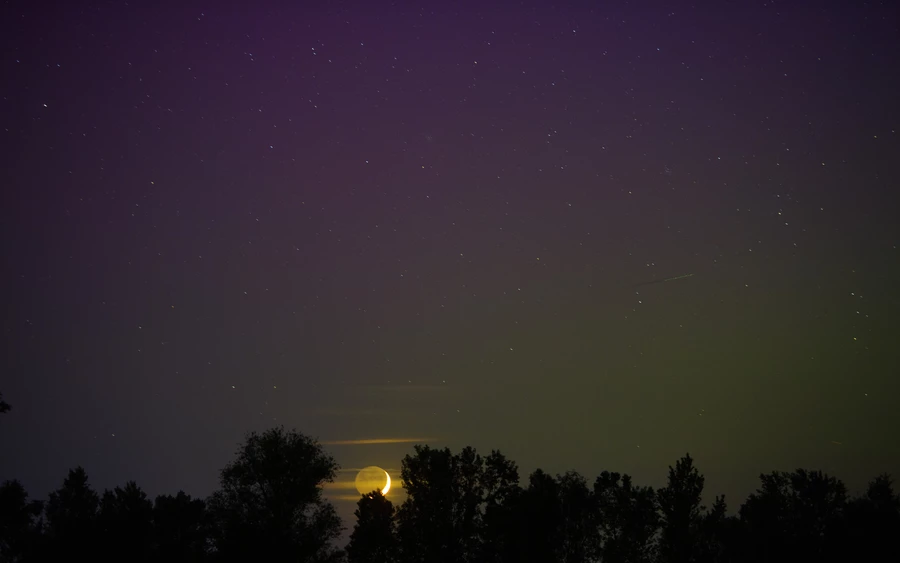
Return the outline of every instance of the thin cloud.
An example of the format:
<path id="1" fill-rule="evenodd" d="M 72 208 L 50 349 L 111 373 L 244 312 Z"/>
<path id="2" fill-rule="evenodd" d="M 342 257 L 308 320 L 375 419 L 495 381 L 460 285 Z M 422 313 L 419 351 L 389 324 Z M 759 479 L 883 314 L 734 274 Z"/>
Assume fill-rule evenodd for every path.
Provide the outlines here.
<path id="1" fill-rule="evenodd" d="M 355 489 L 356 487 L 355 481 L 335 481 L 337 482 L 327 483 L 323 484 L 323 489 L 328 490 Z"/>
<path id="2" fill-rule="evenodd" d="M 363 496 L 358 494 L 356 495 L 335 495 L 329 498 L 332 500 L 339 501 L 358 501 Z"/>
<path id="3" fill-rule="evenodd" d="M 314 416 L 346 416 L 363 417 L 370 416 L 393 417 L 399 417 L 407 415 L 415 411 L 408 409 L 405 411 L 399 411 L 395 409 L 366 409 L 342 408 L 327 407 L 323 408 L 310 409 L 305 412 Z"/>
<path id="4" fill-rule="evenodd" d="M 424 443 L 435 440 L 432 438 L 376 438 L 372 439 L 337 440 L 329 441 L 324 441 L 320 443 L 324 445 L 368 445 L 389 444 L 412 443 Z"/>
<path id="5" fill-rule="evenodd" d="M 303 412 L 304 415 L 326 417 L 355 417 L 359 418 L 368 417 L 399 418 L 406 418 L 417 415 L 430 414 L 436 409 L 432 406 L 423 405 L 419 407 L 398 407 L 369 409 L 350 407 L 336 407 L 332 406 L 306 409 Z"/>

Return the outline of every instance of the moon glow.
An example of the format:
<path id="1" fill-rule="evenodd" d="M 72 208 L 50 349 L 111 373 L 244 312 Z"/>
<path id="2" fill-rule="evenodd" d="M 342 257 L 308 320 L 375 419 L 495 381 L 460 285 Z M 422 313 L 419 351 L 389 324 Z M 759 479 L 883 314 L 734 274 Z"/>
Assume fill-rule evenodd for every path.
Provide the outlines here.
<path id="1" fill-rule="evenodd" d="M 359 471 L 355 479 L 355 485 L 359 493 L 364 495 L 376 490 L 380 490 L 383 495 L 387 494 L 391 487 L 391 478 L 387 471 L 377 466 L 368 466 Z"/>

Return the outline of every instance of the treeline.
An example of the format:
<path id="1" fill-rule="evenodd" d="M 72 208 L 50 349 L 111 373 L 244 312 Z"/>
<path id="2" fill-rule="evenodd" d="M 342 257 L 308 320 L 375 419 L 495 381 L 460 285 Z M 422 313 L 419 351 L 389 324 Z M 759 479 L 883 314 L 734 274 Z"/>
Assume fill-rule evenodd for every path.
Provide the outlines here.
<path id="1" fill-rule="evenodd" d="M 669 469 L 666 487 L 657 490 L 635 484 L 628 475 L 603 471 L 592 483 L 575 471 L 553 476 L 539 469 L 529 476 L 527 486 L 521 486 L 516 465 L 496 450 L 484 458 L 468 447 L 457 454 L 418 445 L 402 462 L 401 477 L 409 497 L 396 509 L 377 490 L 363 497 L 358 503 L 357 521 L 347 549 L 350 563 L 482 562 L 486 563 L 627 562 L 693 563 L 900 561 L 900 501 L 887 474 L 873 479 L 863 496 L 850 499 L 844 483 L 819 471 L 774 472 L 760 477 L 760 486 L 732 516 L 728 514 L 724 497 L 717 497 L 708 509 L 701 504 L 705 481 L 688 454 Z"/>
<path id="2" fill-rule="evenodd" d="M 99 495 L 90 486 L 86 472 L 81 467 L 71 470 L 59 489 L 51 492 L 45 502 L 31 500 L 18 480 L 0 484 L 0 563 L 79 561 L 129 563 L 152 562 L 342 562 L 346 556 L 335 544 L 344 528 L 332 505 L 323 498 L 323 485 L 335 478 L 339 466 L 317 441 L 297 432 L 277 428 L 261 433 L 251 432 L 233 460 L 221 471 L 219 487 L 208 499 L 194 499 L 184 493 L 158 496 L 152 501 L 133 481 Z"/>
<path id="3" fill-rule="evenodd" d="M 50 493 L 45 502 L 30 500 L 20 482 L 9 481 L 0 485 L 0 562 L 62 561 L 215 562 L 488 563 L 660 562 L 667 563 L 818 561 L 900 561 L 900 500 L 886 475 L 875 478 L 862 496 L 851 498 L 841 481 L 817 471 L 774 472 L 760 477 L 760 487 L 730 516 L 723 497 L 717 497 L 708 508 L 701 504 L 705 480 L 688 455 L 669 468 L 667 485 L 659 490 L 634 484 L 628 475 L 603 472 L 592 482 L 574 471 L 554 476 L 537 469 L 522 485 L 517 465 L 495 450 L 485 457 L 468 447 L 455 454 L 449 450 L 418 446 L 402 460 L 401 477 L 408 498 L 397 508 L 376 490 L 359 498 L 351 540 L 344 551 L 335 545 L 344 528 L 332 505 L 323 496 L 324 485 L 334 480 L 339 466 L 317 441 L 296 432 L 277 428 L 249 435 L 234 460 L 221 471 L 219 489 L 207 499 L 194 499 L 182 492 L 150 499 L 133 481 L 98 495 L 90 486 L 84 469 L 71 470 L 59 489 Z"/>

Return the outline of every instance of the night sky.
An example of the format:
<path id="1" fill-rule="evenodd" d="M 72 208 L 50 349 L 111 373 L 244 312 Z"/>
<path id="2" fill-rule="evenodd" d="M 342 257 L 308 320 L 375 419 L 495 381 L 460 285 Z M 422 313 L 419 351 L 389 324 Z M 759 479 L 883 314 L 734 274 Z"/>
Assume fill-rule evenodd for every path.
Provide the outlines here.
<path id="1" fill-rule="evenodd" d="M 640 484 L 664 485 L 667 466 L 689 451 L 707 478 L 707 495 L 726 493 L 733 510 L 756 487 L 758 473 L 802 467 L 834 473 L 855 491 L 882 470 L 900 474 L 900 328 L 900 108 L 900 19 L 894 2 L 484 2 L 120 2 L 6 2 L 0 9 L 0 90 L 2 269 L 4 355 L 0 391 L 14 409 L 0 419 L 0 479 L 19 478 L 37 499 L 60 485 L 68 468 L 82 464 L 99 490 L 134 479 L 149 493 L 209 494 L 247 432 L 281 424 L 319 438 L 345 469 L 376 465 L 396 471 L 414 443 L 502 451 L 528 472 L 577 470 L 592 480 L 602 470 L 629 472 Z M 335 493 L 342 516 L 352 514 L 352 503 Z"/>

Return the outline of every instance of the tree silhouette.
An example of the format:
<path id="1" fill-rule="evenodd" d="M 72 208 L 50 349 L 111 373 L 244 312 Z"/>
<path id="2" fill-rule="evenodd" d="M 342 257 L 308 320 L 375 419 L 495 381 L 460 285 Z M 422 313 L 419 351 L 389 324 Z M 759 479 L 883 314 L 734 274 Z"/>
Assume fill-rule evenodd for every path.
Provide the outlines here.
<path id="1" fill-rule="evenodd" d="M 0 561 L 7 562 L 14 562 L 26 560 L 34 555 L 40 535 L 38 520 L 42 510 L 42 503 L 38 501 L 29 501 L 27 493 L 18 480 L 4 482 L 0 487 Z"/>
<path id="2" fill-rule="evenodd" d="M 600 553 L 600 537 L 598 533 L 599 515 L 596 500 L 585 479 L 579 474 L 573 471 L 554 477 L 539 469 L 530 474 L 528 487 L 510 498 L 512 506 L 508 513 L 515 528 L 515 541 L 510 541 L 503 560 L 540 563 L 596 560 Z"/>
<path id="3" fill-rule="evenodd" d="M 558 556 L 561 561 L 592 561 L 599 557 L 600 549 L 598 529 L 600 522 L 596 500 L 588 486 L 585 478 L 575 471 L 570 471 L 557 477 L 559 488 L 559 503 L 561 514 L 562 527 L 561 536 L 562 542 Z"/>
<path id="4" fill-rule="evenodd" d="M 453 486 L 454 497 L 459 501 L 455 504 L 454 527 L 455 533 L 459 541 L 461 561 L 472 561 L 477 559 L 481 549 L 481 534 L 483 522 L 483 506 L 485 495 L 483 474 L 484 466 L 484 459 L 471 447 L 466 447 L 457 455 L 452 457 L 454 473 Z"/>
<path id="5" fill-rule="evenodd" d="M 0 393 L 0 414 L 3 414 L 9 412 L 12 408 L 10 404 L 7 403 L 3 400 L 2 393 Z"/>
<path id="6" fill-rule="evenodd" d="M 397 512 L 398 534 L 404 561 L 457 562 L 494 560 L 502 556 L 505 539 L 512 530 L 507 528 L 498 520 L 505 511 L 501 504 L 517 494 L 518 477 L 517 468 L 498 451 L 494 451 L 485 459 L 469 446 L 454 455 L 447 449 L 439 450 L 417 445 L 413 455 L 408 455 L 401 461 L 401 478 L 408 496 Z M 485 540 L 490 537 L 499 543 L 493 544 Z"/>
<path id="7" fill-rule="evenodd" d="M 376 490 L 361 497 L 355 512 L 357 522 L 352 533 L 347 549 L 349 563 L 394 563 L 398 560 L 399 546 L 394 519 L 394 506 L 380 491 Z"/>
<path id="8" fill-rule="evenodd" d="M 557 561 L 562 550 L 563 538 L 562 512 L 559 499 L 559 484 L 554 477 L 537 468 L 529 477 L 529 486 L 523 491 L 518 508 L 519 520 L 519 556 L 521 561 L 538 563 Z"/>
<path id="9" fill-rule="evenodd" d="M 427 561 L 436 563 L 466 561 L 464 546 L 468 542 L 462 536 L 465 503 L 458 496 L 458 486 L 457 463 L 449 449 L 438 450 L 425 446 L 415 445 L 413 455 L 408 455 L 401 461 L 401 479 L 408 496 L 398 511 L 397 524 L 403 558 L 407 562 Z"/>
<path id="10" fill-rule="evenodd" d="M 896 540 L 900 531 L 900 497 L 894 492 L 891 477 L 883 473 L 870 482 L 864 495 L 849 502 L 847 506 L 847 518 L 849 525 L 845 559 L 853 559 L 863 561 L 874 561 L 880 559 L 886 561 L 900 561 L 900 545 Z"/>
<path id="11" fill-rule="evenodd" d="M 325 453 L 318 442 L 302 434 L 279 427 L 260 434 L 255 432 L 249 434 L 236 459 L 222 470 L 219 490 L 212 495 L 208 504 L 213 523 L 215 557 L 223 561 L 239 561 L 256 560 L 267 561 L 316 562 L 335 561 L 343 554 L 331 544 L 342 531 L 342 525 L 332 505 L 322 498 L 323 484 L 334 480 L 338 466 L 334 459 Z"/>
<path id="12" fill-rule="evenodd" d="M 149 561 L 152 555 L 153 533 L 153 505 L 146 495 L 134 481 L 128 481 L 124 488 L 116 487 L 113 491 L 106 490 L 101 498 L 98 522 L 102 535 L 103 550 L 108 561 Z"/>
<path id="13" fill-rule="evenodd" d="M 60 489 L 50 493 L 46 506 L 47 528 L 49 560 L 76 559 L 96 559 L 98 555 L 97 517 L 99 504 L 99 496 L 89 485 L 86 472 L 81 466 L 69 471 Z"/>
<path id="14" fill-rule="evenodd" d="M 732 556 L 728 549 L 732 542 L 739 537 L 735 534 L 739 522 L 736 518 L 727 516 L 727 506 L 724 496 L 717 496 L 713 505 L 707 513 L 701 516 L 694 551 L 693 560 L 699 563 L 714 563 L 720 561 L 725 561 Z"/>
<path id="15" fill-rule="evenodd" d="M 193 562 L 200 561 L 205 553 L 208 527 L 205 501 L 192 498 L 180 490 L 176 496 L 166 495 L 157 496 L 153 509 L 153 517 L 155 544 L 155 559 L 172 563 Z"/>
<path id="16" fill-rule="evenodd" d="M 798 470 L 792 473 L 776 472 L 760 476 L 761 486 L 741 507 L 740 516 L 746 528 L 745 554 L 751 560 L 782 561 L 810 560 L 823 561 L 839 560 L 841 551 L 840 544 L 843 533 L 843 518 L 846 505 L 846 488 L 842 482 L 819 471 Z"/>
<path id="17" fill-rule="evenodd" d="M 594 484 L 594 493 L 601 517 L 599 528 L 604 563 L 643 563 L 653 561 L 655 556 L 655 547 L 654 538 L 658 529 L 659 523 L 654 490 L 649 487 L 635 487 L 630 476 L 603 471 Z"/>
<path id="18" fill-rule="evenodd" d="M 517 507 L 522 490 L 519 484 L 519 477 L 517 465 L 495 449 L 485 460 L 482 477 L 485 504 L 482 519 L 483 525 L 480 561 L 487 563 L 517 562 L 516 547 L 518 541 L 516 521 Z"/>
<path id="19" fill-rule="evenodd" d="M 554 477 L 537 468 L 530 476 L 526 489 L 520 485 L 517 465 L 496 451 L 484 458 L 468 447 L 457 453 L 418 445 L 402 462 L 401 478 L 409 497 L 397 510 L 378 490 L 362 496 L 357 503 L 356 522 L 346 551 L 350 563 L 710 563 L 900 561 L 900 499 L 888 475 L 878 475 L 861 496 L 848 500 L 844 483 L 819 471 L 774 472 L 760 476 L 760 488 L 745 501 L 737 516 L 729 516 L 724 497 L 717 497 L 708 512 L 699 505 L 705 481 L 688 454 L 669 469 L 667 486 L 659 490 L 634 485 L 629 476 L 603 471 L 589 489 L 587 480 L 574 470 Z M 323 499 L 323 484 L 333 479 L 338 466 L 316 441 L 294 431 L 278 428 L 248 435 L 233 461 L 222 470 L 220 487 L 206 503 L 182 493 L 158 496 L 153 504 L 133 481 L 97 496 L 81 466 L 70 471 L 59 489 L 50 493 L 46 505 L 30 499 L 21 483 L 11 480 L 0 485 L 0 563 L 20 563 L 71 560 L 111 561 L 220 562 L 242 561 L 339 563 L 345 554 L 332 545 L 342 529 L 333 507 Z"/>
<path id="20" fill-rule="evenodd" d="M 693 560 L 696 544 L 698 539 L 702 508 L 700 504 L 705 479 L 693 465 L 691 455 L 687 454 L 677 462 L 675 467 L 669 467 L 667 486 L 656 492 L 657 500 L 661 515 L 662 533 L 660 538 L 659 555 L 664 563 L 687 563 Z"/>

